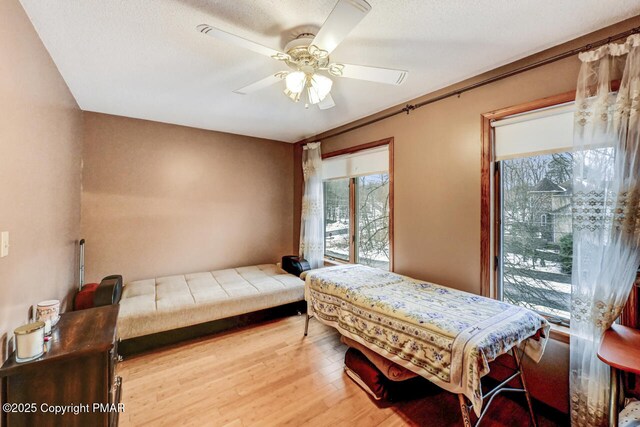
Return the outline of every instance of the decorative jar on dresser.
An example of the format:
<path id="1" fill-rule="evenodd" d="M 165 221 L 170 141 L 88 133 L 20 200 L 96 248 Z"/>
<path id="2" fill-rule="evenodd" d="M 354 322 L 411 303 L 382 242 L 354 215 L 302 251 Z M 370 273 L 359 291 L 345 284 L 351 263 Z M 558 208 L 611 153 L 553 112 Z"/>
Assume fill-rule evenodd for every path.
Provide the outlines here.
<path id="1" fill-rule="evenodd" d="M 19 363 L 15 359 L 15 352 L 11 354 L 0 370 L 2 382 L 2 424 L 7 427 L 24 426 L 117 426 L 119 412 L 123 412 L 123 406 L 120 402 L 121 390 L 120 378 L 116 377 L 115 368 L 118 360 L 116 334 L 116 323 L 119 305 L 110 305 L 96 308 L 64 313 L 52 331 L 51 339 L 46 345 L 46 352 L 35 360 Z"/>

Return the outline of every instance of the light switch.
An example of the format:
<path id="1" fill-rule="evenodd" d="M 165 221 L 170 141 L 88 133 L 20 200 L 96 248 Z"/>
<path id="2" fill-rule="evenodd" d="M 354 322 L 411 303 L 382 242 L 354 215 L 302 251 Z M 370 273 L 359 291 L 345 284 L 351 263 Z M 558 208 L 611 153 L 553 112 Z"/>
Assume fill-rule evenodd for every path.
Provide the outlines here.
<path id="1" fill-rule="evenodd" d="M 9 252 L 9 232 L 7 231 L 3 231 L 0 235 L 0 257 L 4 257 L 8 256 Z"/>

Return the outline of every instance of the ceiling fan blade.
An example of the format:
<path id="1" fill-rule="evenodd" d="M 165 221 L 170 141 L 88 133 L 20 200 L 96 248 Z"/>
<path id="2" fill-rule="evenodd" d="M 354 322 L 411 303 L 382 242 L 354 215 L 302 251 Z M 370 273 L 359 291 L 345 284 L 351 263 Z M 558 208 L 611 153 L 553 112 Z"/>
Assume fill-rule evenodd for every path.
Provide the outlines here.
<path id="1" fill-rule="evenodd" d="M 319 108 L 319 109 L 323 110 L 333 108 L 335 105 L 335 103 L 330 93 L 329 93 L 324 99 L 317 104 Z"/>
<path id="2" fill-rule="evenodd" d="M 198 31 L 199 31 L 212 37 L 235 45 L 272 58 L 278 60 L 284 61 L 290 58 L 286 53 L 264 46 L 241 37 L 227 32 L 212 26 L 205 24 L 201 24 L 196 27 Z"/>
<path id="3" fill-rule="evenodd" d="M 235 93 L 244 95 L 255 92 L 281 81 L 285 78 L 288 72 L 284 71 L 282 72 L 278 72 L 256 82 L 233 91 Z"/>
<path id="4" fill-rule="evenodd" d="M 350 78 L 388 84 L 398 85 L 402 84 L 408 75 L 408 71 L 402 70 L 374 67 L 349 64 L 335 63 L 328 66 L 328 71 L 332 76 Z"/>
<path id="5" fill-rule="evenodd" d="M 321 50 L 325 57 L 329 55 L 346 37 L 365 16 L 371 10 L 371 6 L 364 0 L 339 0 L 334 8 L 313 40 L 312 45 Z"/>

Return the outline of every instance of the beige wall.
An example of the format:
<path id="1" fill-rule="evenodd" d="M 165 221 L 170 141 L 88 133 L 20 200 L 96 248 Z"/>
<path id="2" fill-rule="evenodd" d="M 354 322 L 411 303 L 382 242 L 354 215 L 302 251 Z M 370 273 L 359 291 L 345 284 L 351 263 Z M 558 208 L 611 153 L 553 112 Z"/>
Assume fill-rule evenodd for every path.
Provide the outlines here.
<path id="1" fill-rule="evenodd" d="M 320 137 L 323 153 L 394 136 L 395 210 L 395 271 L 475 293 L 480 293 L 480 170 L 481 114 L 576 89 L 579 60 L 575 56 L 494 83 L 417 109 L 408 115 L 404 113 L 333 138 Z M 523 64 L 624 31 L 640 24 L 640 16 L 573 42 L 456 85 L 460 87 Z M 296 208 L 298 213 L 301 198 L 299 152 L 299 147 L 296 154 Z M 449 91 L 451 87 L 409 102 L 415 103 Z M 297 213 L 294 234 L 299 231 L 299 221 Z"/>
<path id="2" fill-rule="evenodd" d="M 82 126 L 82 114 L 22 8 L 16 0 L 2 0 L 0 4 L 0 231 L 10 231 L 10 255 L 0 260 L 0 362 L 6 358 L 6 345 L 15 328 L 28 320 L 30 306 L 44 299 L 67 299 L 76 283 L 76 241 L 79 235 L 80 217 L 80 173 Z"/>
<path id="3" fill-rule="evenodd" d="M 395 270 L 400 273 L 475 293 L 480 293 L 480 174 L 481 114 L 490 111 L 569 91 L 575 89 L 580 62 L 575 56 L 497 82 L 466 93 L 431 104 L 414 111 L 410 115 L 402 114 L 361 128 L 333 138 L 316 138 L 322 141 L 324 153 L 389 137 L 395 137 L 395 201 Z M 562 410 L 567 408 L 566 390 L 568 346 L 557 343 L 547 356 L 546 364 L 559 367 L 546 377 L 539 372 L 531 374 L 552 384 L 562 385 L 555 396 L 537 395 Z M 640 16 L 567 44 L 462 83 L 458 87 L 571 48 L 604 38 L 640 25 Z M 295 171 L 296 209 L 294 228 L 294 245 L 298 240 L 300 199 L 301 195 L 300 148 L 297 146 Z M 418 102 L 451 90 L 447 89 L 410 102 Z"/>
<path id="4" fill-rule="evenodd" d="M 88 280 L 95 281 L 108 274 L 123 274 L 125 281 L 168 275 L 278 261 L 280 257 L 292 251 L 293 193 L 293 146 L 285 143 L 102 114 L 85 113 L 85 133 L 83 158 L 82 233 L 86 241 L 86 271 Z"/>

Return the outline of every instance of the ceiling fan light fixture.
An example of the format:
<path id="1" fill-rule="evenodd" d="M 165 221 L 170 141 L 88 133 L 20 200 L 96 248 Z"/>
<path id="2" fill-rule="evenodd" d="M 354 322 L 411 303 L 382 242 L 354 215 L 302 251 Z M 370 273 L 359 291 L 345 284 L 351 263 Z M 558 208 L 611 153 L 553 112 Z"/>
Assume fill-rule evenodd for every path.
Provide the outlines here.
<path id="1" fill-rule="evenodd" d="M 288 74 L 285 79 L 286 87 L 286 92 L 294 93 L 299 94 L 303 91 L 306 84 L 307 77 L 305 73 L 301 71 L 296 71 Z"/>
<path id="2" fill-rule="evenodd" d="M 319 74 L 315 74 L 310 76 L 308 80 L 307 89 L 309 101 L 312 104 L 316 104 L 322 101 L 330 93 L 332 86 L 332 80 L 325 76 Z"/>
<path id="3" fill-rule="evenodd" d="M 330 93 L 333 83 L 331 79 L 323 75 L 306 73 L 303 71 L 295 71 L 287 75 L 285 79 L 285 88 L 284 92 L 289 98 L 295 102 L 299 101 L 303 93 L 306 92 L 307 98 L 309 104 L 316 104 L 322 101 Z"/>

